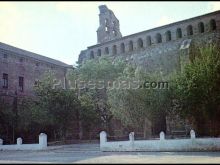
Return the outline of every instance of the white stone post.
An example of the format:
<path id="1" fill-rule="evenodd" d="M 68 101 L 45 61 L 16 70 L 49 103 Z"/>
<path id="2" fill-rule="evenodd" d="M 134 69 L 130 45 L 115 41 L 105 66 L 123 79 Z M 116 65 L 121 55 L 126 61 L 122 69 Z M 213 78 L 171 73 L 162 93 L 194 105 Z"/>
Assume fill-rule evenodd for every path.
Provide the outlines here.
<path id="1" fill-rule="evenodd" d="M 22 145 L 22 138 L 17 138 L 17 145 Z"/>
<path id="2" fill-rule="evenodd" d="M 101 131 L 103 132 L 100 132 L 100 147 L 107 142 L 107 133 L 105 131 Z"/>
<path id="3" fill-rule="evenodd" d="M 3 145 L 3 139 L 0 139 L 0 145 Z"/>
<path id="4" fill-rule="evenodd" d="M 129 135 L 129 141 L 134 142 L 134 132 L 131 132 Z"/>
<path id="5" fill-rule="evenodd" d="M 131 132 L 129 135 L 129 139 L 131 147 L 132 150 L 134 147 L 134 132 Z"/>
<path id="6" fill-rule="evenodd" d="M 196 138 L 195 133 L 195 132 L 196 131 L 192 130 L 191 129 L 190 134 L 191 139 L 195 139 Z"/>
<path id="7" fill-rule="evenodd" d="M 43 149 L 47 147 L 47 135 L 44 133 L 40 133 L 39 138 L 39 144 L 41 149 Z"/>
<path id="8" fill-rule="evenodd" d="M 162 132 L 160 132 L 160 140 L 165 140 L 165 134 L 162 130 Z"/>

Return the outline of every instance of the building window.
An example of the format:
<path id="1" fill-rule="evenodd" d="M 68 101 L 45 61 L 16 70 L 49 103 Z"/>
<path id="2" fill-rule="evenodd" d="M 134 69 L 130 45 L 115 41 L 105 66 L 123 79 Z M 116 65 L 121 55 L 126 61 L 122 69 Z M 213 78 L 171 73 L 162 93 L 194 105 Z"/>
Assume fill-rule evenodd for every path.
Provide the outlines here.
<path id="1" fill-rule="evenodd" d="M 204 23 L 202 22 L 201 21 L 198 25 L 199 34 L 200 33 L 204 33 Z"/>
<path id="2" fill-rule="evenodd" d="M 22 63 L 24 59 L 22 58 L 21 58 L 18 60 Z"/>
<path id="3" fill-rule="evenodd" d="M 8 74 L 4 73 L 3 74 L 3 88 L 6 88 L 7 90 L 8 86 Z"/>
<path id="4" fill-rule="evenodd" d="M 143 48 L 143 41 L 140 37 L 137 42 L 138 46 L 138 48 Z"/>
<path id="5" fill-rule="evenodd" d="M 120 50 L 121 53 L 125 53 L 125 44 L 123 43 L 121 43 L 120 48 L 121 52 Z"/>
<path id="6" fill-rule="evenodd" d="M 192 25 L 188 25 L 190 26 L 187 26 L 187 34 L 188 36 L 193 35 L 193 29 Z"/>
<path id="7" fill-rule="evenodd" d="M 94 52 L 92 50 L 90 53 L 90 59 L 94 59 Z"/>
<path id="8" fill-rule="evenodd" d="M 109 54 L 109 50 L 107 46 L 105 49 L 105 54 Z"/>
<path id="9" fill-rule="evenodd" d="M 211 31 L 216 30 L 216 22 L 213 18 L 211 21 L 210 19 L 210 29 Z"/>
<path id="10" fill-rule="evenodd" d="M 160 33 L 157 33 L 156 36 L 156 43 L 161 43 L 162 41 L 162 37 Z"/>
<path id="11" fill-rule="evenodd" d="M 177 39 L 182 38 L 182 32 L 181 28 L 177 28 L 176 33 L 176 37 Z"/>
<path id="12" fill-rule="evenodd" d="M 4 59 L 7 59 L 8 57 L 7 53 L 6 55 L 5 53 L 3 56 Z"/>
<path id="13" fill-rule="evenodd" d="M 19 77 L 19 88 L 20 92 L 23 92 L 24 88 L 24 77 Z"/>
<path id="14" fill-rule="evenodd" d="M 114 56 L 115 55 L 117 54 L 117 48 L 115 44 L 113 47 L 113 52 L 112 50 Z"/>
<path id="15" fill-rule="evenodd" d="M 166 39 L 166 41 L 171 41 L 171 33 L 172 32 L 168 31 L 165 33 Z"/>
<path id="16" fill-rule="evenodd" d="M 131 40 L 129 43 L 129 51 L 133 51 L 133 42 Z"/>
<path id="17" fill-rule="evenodd" d="M 146 41 L 147 39 L 147 46 L 150 46 L 152 44 L 151 41 L 151 37 L 149 36 L 148 35 Z"/>
<path id="18" fill-rule="evenodd" d="M 97 55 L 100 56 L 101 56 L 101 49 L 98 49 Z"/>

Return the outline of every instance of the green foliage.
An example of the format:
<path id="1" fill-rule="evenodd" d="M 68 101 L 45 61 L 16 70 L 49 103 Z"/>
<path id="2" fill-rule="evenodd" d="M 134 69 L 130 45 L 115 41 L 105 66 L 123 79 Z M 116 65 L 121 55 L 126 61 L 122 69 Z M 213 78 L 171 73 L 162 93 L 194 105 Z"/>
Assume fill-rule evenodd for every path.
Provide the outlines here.
<path id="1" fill-rule="evenodd" d="M 109 123 L 112 117 L 107 100 L 106 89 L 108 82 L 111 82 L 121 75 L 122 75 L 125 65 L 126 65 L 120 57 L 114 59 L 114 61 L 111 57 L 105 56 L 101 57 L 97 59 L 88 60 L 86 63 L 79 67 L 75 73 L 72 73 L 72 80 L 84 81 L 89 82 L 89 81 L 96 84 L 94 88 L 88 88 L 83 90 L 79 90 L 79 95 L 83 102 L 87 100 L 88 102 L 88 97 L 91 102 L 88 103 L 94 107 L 89 110 L 90 109 L 85 106 L 84 106 L 87 111 L 89 111 L 87 115 L 84 115 L 87 113 L 80 112 L 83 114 L 81 115 L 85 117 L 85 118 L 89 117 L 88 114 L 91 114 L 90 118 L 97 122 L 95 123 L 99 123 L 101 122 L 102 127 L 103 127 L 107 129 Z M 100 90 L 98 85 L 100 81 L 104 83 L 100 84 L 104 87 Z M 78 78 L 73 78 L 73 77 L 77 77 Z M 96 115 L 93 114 L 96 113 Z"/>
<path id="2" fill-rule="evenodd" d="M 0 99 L 0 135 L 4 136 L 2 135 L 8 134 L 8 132 L 13 126 L 13 122 L 15 118 L 15 114 L 12 109 L 12 106 L 11 106 L 1 98 Z M 4 137 L 0 137 L 2 138 Z"/>
<path id="3" fill-rule="evenodd" d="M 68 72 L 68 81 L 75 83 L 81 81 L 91 81 L 95 83 L 99 81 L 104 81 L 106 85 L 111 81 L 109 89 L 105 85 L 103 89 L 93 88 L 63 90 L 55 78 L 54 73 L 50 72 L 46 73 L 35 88 L 36 98 L 27 98 L 22 101 L 18 107 L 18 129 L 26 131 L 52 131 L 64 138 L 73 121 L 81 120 L 84 133 L 90 133 L 102 125 L 102 129 L 107 129 L 110 121 L 113 117 L 119 119 L 127 127 L 132 128 L 143 127 L 145 130 L 146 119 L 154 123 L 163 118 L 171 111 L 181 114 L 183 118 L 193 118 L 199 128 L 202 121 L 211 121 L 215 126 L 220 114 L 220 55 L 219 50 L 216 46 L 210 45 L 209 46 L 193 51 L 191 57 L 192 62 L 186 65 L 181 74 L 162 75 L 162 73 L 157 71 L 149 73 L 144 67 L 136 67 L 125 62 L 122 58 L 118 57 L 114 59 L 107 56 L 103 56 L 97 59 L 90 60 L 76 69 Z M 0 99 L 0 130 L 6 126 L 12 127 L 15 117 L 15 115 L 10 107 Z M 169 89 L 161 89 L 145 88 L 145 82 L 168 82 Z M 125 82 L 121 88 L 116 85 L 120 82 Z M 128 87 L 126 83 L 130 83 L 130 88 L 122 88 Z M 216 131 L 213 127 L 213 135 Z M 112 84 L 114 80 L 117 84 Z"/>
<path id="4" fill-rule="evenodd" d="M 21 127 L 26 128 L 30 128 L 30 126 L 34 124 L 39 126 L 41 131 L 47 128 L 51 127 L 61 135 L 64 139 L 66 136 L 66 132 L 68 128 L 71 128 L 72 121 L 77 120 L 77 113 L 80 107 L 80 103 L 75 92 L 71 90 L 65 90 L 58 86 L 53 85 L 58 83 L 54 81 L 55 79 L 52 73 L 47 73 L 40 82 L 35 88 L 35 90 L 37 97 L 36 99 L 27 99 L 22 102 L 22 105 L 19 111 L 20 123 Z"/>
<path id="5" fill-rule="evenodd" d="M 116 88 L 108 90 L 108 100 L 111 107 L 111 111 L 116 118 L 120 119 L 125 126 L 133 127 L 139 127 L 144 125 L 146 119 L 150 120 L 150 121 L 154 122 L 155 118 L 164 113 L 165 114 L 168 108 L 170 103 L 168 99 L 168 89 L 154 89 L 150 88 L 148 89 L 144 87 L 144 82 L 148 81 L 149 82 L 160 82 L 165 81 L 165 77 L 164 77 L 159 73 L 154 73 L 148 74 L 144 69 L 139 67 L 135 68 L 130 65 L 125 68 L 122 76 L 117 79 L 120 82 L 124 81 L 129 82 L 133 84 L 138 81 L 140 82 L 138 88 L 132 88 L 133 85 L 130 86 L 132 87 L 127 89 L 125 88 Z"/>
<path id="6" fill-rule="evenodd" d="M 91 132 L 93 131 L 98 127 L 96 126 L 101 125 L 101 115 L 99 111 L 97 110 L 95 105 L 93 101 L 91 96 L 86 94 L 83 95 L 79 97 L 79 98 L 81 105 L 80 114 L 80 118 L 83 124 L 83 130 L 86 132 Z"/>
<path id="7" fill-rule="evenodd" d="M 94 81 L 99 80 L 103 81 L 113 80 L 119 76 L 122 72 L 125 66 L 125 64 L 122 59 L 118 57 L 113 62 L 112 59 L 110 57 L 106 56 L 102 56 L 101 58 L 89 60 L 79 68 L 79 79 L 86 81 Z"/>
<path id="8" fill-rule="evenodd" d="M 192 117 L 196 120 L 197 127 L 202 127 L 198 125 L 207 121 L 214 121 L 218 120 L 217 116 L 219 115 L 220 95 L 220 90 L 219 86 L 220 82 L 220 53 L 219 48 L 214 45 L 209 45 L 199 49 L 199 51 L 195 51 L 193 55 L 194 58 L 192 62 L 187 65 L 183 71 L 174 81 L 174 92 L 177 99 L 180 105 L 179 111 L 183 116 Z"/>

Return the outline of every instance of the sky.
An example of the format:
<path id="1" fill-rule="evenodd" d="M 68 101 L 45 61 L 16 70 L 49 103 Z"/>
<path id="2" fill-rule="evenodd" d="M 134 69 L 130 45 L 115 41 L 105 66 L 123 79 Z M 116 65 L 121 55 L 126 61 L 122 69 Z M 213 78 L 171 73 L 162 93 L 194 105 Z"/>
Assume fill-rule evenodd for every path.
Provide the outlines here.
<path id="1" fill-rule="evenodd" d="M 148 2 L 144 2 L 102 1 L 77 1 L 73 2 L 63 1 L 58 2 L 54 1 L 42 2 L 4 2 L 0 1 L 0 42 L 4 43 L 61 61 L 71 65 L 75 65 L 81 50 L 85 49 L 89 46 L 95 45 L 97 42 L 97 36 L 96 31 L 99 25 L 99 5 L 105 5 L 114 12 L 120 23 L 120 30 L 123 36 L 129 35 L 135 33 L 153 28 L 174 22 L 205 14 L 213 11 L 220 10 L 220 2 L 203 1 L 199 2 Z"/>

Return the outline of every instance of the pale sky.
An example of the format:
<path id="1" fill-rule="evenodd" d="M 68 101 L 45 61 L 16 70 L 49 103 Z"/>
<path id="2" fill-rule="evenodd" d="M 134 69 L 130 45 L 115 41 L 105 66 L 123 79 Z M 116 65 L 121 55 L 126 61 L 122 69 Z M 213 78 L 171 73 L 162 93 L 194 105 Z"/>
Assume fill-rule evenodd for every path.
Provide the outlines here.
<path id="1" fill-rule="evenodd" d="M 76 63 L 80 51 L 85 49 L 89 46 L 97 44 L 97 36 L 96 31 L 99 25 L 99 11 L 98 6 L 105 4 L 108 8 L 112 10 L 120 22 L 120 29 L 123 36 L 129 35 L 135 33 L 163 25 L 182 20 L 197 16 L 218 10 L 220 10 L 220 2 L 122 2 L 112 2 L 108 1 L 90 2 L 81 1 L 77 2 L 20 2 L 4 2 L 0 1 L 0 42 L 1 42 L 52 58 L 59 60 L 71 65 Z"/>

